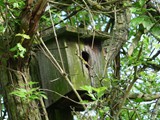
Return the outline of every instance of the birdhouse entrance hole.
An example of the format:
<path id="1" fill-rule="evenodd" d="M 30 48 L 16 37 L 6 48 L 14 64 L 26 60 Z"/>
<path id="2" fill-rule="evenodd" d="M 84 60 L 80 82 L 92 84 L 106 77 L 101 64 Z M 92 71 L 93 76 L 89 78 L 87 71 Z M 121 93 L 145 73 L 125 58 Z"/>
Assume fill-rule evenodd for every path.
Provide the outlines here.
<path id="1" fill-rule="evenodd" d="M 88 52 L 84 51 L 82 51 L 82 57 L 87 63 L 85 66 L 87 67 L 85 68 L 89 68 L 89 66 L 87 64 L 88 64 L 90 56 Z"/>
<path id="2" fill-rule="evenodd" d="M 69 74 L 69 78 L 74 87 L 78 92 L 83 100 L 87 100 L 91 101 L 91 98 L 85 94 L 86 92 L 87 91 L 81 89 L 81 86 L 85 86 L 85 85 L 89 86 L 98 87 L 102 85 L 109 85 L 109 84 L 102 81 L 101 78 L 104 78 L 103 74 L 104 70 L 103 69 L 105 65 L 105 60 L 103 55 L 102 46 L 104 41 L 110 39 L 109 35 L 105 35 L 108 33 L 105 33 L 104 37 L 103 35 L 96 32 L 94 38 L 95 38 L 93 46 L 92 47 L 93 36 L 93 32 L 82 28 L 76 28 L 68 26 L 63 28 L 62 28 L 57 31 L 57 36 L 59 40 L 59 43 L 63 59 L 64 67 L 66 71 L 67 74 Z M 82 106 L 62 97 L 61 95 L 69 97 L 69 98 L 78 102 L 80 102 L 79 101 L 73 90 L 70 86 L 69 84 L 59 72 L 48 59 L 43 53 L 43 51 L 36 51 L 36 57 L 32 57 L 34 66 L 32 64 L 32 71 L 34 71 L 32 75 L 35 80 L 40 82 L 43 89 L 48 89 L 56 92 L 54 93 L 50 92 L 46 92 L 48 99 L 49 100 L 45 100 L 45 107 L 49 110 L 51 110 L 50 115 L 53 114 L 52 110 L 57 109 L 66 110 L 70 109 L 70 106 L 75 108 L 77 110 L 83 110 Z M 57 55 L 58 50 L 55 38 L 54 33 L 47 33 L 49 32 L 45 33 L 43 38 L 46 45 L 51 51 L 52 55 L 54 55 L 55 59 L 59 60 L 60 58 L 58 54 Z M 76 52 L 78 48 L 78 50 L 79 50 L 76 56 L 75 54 L 75 50 Z M 60 78 L 59 79 L 53 82 L 50 81 L 56 79 L 58 78 Z M 62 63 L 58 61 L 59 65 L 60 64 Z M 36 71 L 39 74 L 35 74 Z M 38 64 L 35 62 L 38 61 Z M 55 93 L 59 93 L 60 95 L 57 94 Z"/>

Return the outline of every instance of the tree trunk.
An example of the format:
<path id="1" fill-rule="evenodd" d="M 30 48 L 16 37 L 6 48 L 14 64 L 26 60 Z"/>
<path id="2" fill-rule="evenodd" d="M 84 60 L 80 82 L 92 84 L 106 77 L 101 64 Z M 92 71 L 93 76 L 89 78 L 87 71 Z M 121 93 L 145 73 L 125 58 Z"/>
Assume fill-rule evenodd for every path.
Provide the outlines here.
<path id="1" fill-rule="evenodd" d="M 116 9 L 121 9 L 120 11 L 116 12 L 115 11 L 114 18 L 114 25 L 112 33 L 111 32 L 112 36 L 109 46 L 110 47 L 107 47 L 106 61 L 106 65 L 105 67 L 107 68 L 109 63 L 116 58 L 117 55 L 123 45 L 128 39 L 128 32 L 130 19 L 131 15 L 129 9 L 123 9 L 122 4 L 120 4 L 116 6 Z M 119 87 L 119 82 L 111 81 L 113 89 L 112 88 L 111 95 L 110 108 L 111 116 L 112 116 L 114 120 L 118 120 L 119 118 L 119 116 L 118 115 L 121 108 L 119 107 L 121 103 L 121 98 L 123 94 L 118 91 L 120 90 L 116 89 Z M 121 67 L 116 65 L 115 67 L 118 67 L 117 70 L 116 72 L 115 70 L 115 77 L 118 81 L 120 78 L 120 74 L 118 72 L 120 68 L 119 67 Z M 117 63 L 115 64 L 118 64 L 118 61 L 116 61 Z"/>
<path id="2" fill-rule="evenodd" d="M 3 88 L 3 92 L 5 104 L 8 114 L 9 119 L 12 120 L 41 120 L 41 116 L 38 105 L 39 102 L 37 102 L 34 100 L 31 101 L 27 98 L 23 100 L 21 99 L 23 98 L 13 95 L 9 94 L 18 88 L 23 88 L 27 90 L 25 91 L 30 91 L 28 90 L 32 89 L 28 84 L 29 81 L 31 81 L 30 78 L 29 69 L 28 65 L 21 66 L 21 69 L 18 65 L 17 67 L 17 63 L 10 60 L 8 62 L 8 67 L 3 69 L 3 73 L 2 74 L 6 72 L 7 73 L 5 78 L 1 78 L 1 83 Z"/>
<path id="3" fill-rule="evenodd" d="M 15 40 L 14 38 L 10 39 L 10 48 L 14 47 L 18 43 L 20 43 L 26 50 L 25 57 L 23 58 L 22 59 L 19 55 L 18 58 L 13 58 L 14 53 L 10 53 L 10 51 L 9 50 L 9 55 L 5 60 L 3 64 L 2 63 L 3 67 L 0 74 L 1 74 L 0 83 L 3 89 L 3 95 L 6 107 L 8 114 L 10 120 L 40 120 L 42 119 L 41 114 L 39 108 L 39 104 L 40 103 L 35 100 L 30 100 L 28 95 L 26 98 L 22 100 L 22 97 L 14 96 L 16 95 L 11 95 L 10 93 L 17 89 L 17 88 L 28 92 L 34 88 L 28 84 L 31 79 L 29 71 L 29 65 L 30 51 L 33 43 L 33 39 L 26 40 L 21 37 L 15 37 Z M 26 5 L 22 12 L 21 11 L 20 21 L 20 25 L 16 26 L 19 30 L 15 31 L 15 35 L 18 33 L 25 34 L 29 35 L 31 39 L 36 31 L 37 31 L 39 20 L 44 12 L 45 8 L 47 4 L 47 0 L 40 0 L 36 1 L 30 0 L 26 0 Z"/>

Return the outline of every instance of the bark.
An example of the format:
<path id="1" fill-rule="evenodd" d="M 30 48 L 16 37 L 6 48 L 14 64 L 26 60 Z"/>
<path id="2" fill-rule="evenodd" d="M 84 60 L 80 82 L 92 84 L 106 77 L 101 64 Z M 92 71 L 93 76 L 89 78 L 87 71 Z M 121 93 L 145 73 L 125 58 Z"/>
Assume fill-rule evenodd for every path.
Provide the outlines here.
<path id="1" fill-rule="evenodd" d="M 13 58 L 14 53 L 10 53 L 10 55 L 8 59 L 3 63 L 3 69 L 1 66 L 1 73 L 0 73 L 2 77 L 0 79 L 0 84 L 2 85 L 3 91 L 3 95 L 6 107 L 8 114 L 10 120 L 42 120 L 41 112 L 40 112 L 39 108 L 39 104 L 40 103 L 35 100 L 30 100 L 26 97 L 27 98 L 23 100 L 19 97 L 9 94 L 18 88 L 22 88 L 26 89 L 27 92 L 33 88 L 27 84 L 31 81 L 30 73 L 29 71 L 30 53 L 33 41 L 32 39 L 28 40 L 24 39 L 23 41 L 21 37 L 17 37 L 14 39 L 10 40 L 10 46 L 13 47 L 18 43 L 21 43 L 23 47 L 25 47 L 27 51 L 24 58 L 19 57 L 17 58 Z M 35 2 L 32 0 L 27 0 L 26 2 L 26 6 L 23 10 L 20 17 L 21 23 L 18 30 L 15 34 L 20 33 L 24 33 L 28 35 L 32 38 L 36 31 L 37 30 L 39 21 L 45 9 L 47 2 L 47 0 L 39 0 Z"/>
<path id="2" fill-rule="evenodd" d="M 21 70 L 22 71 L 15 70 L 15 66 L 17 65 L 12 64 L 12 67 L 9 62 L 8 68 L 7 68 L 2 71 L 7 72 L 7 75 L 5 79 L 2 78 L 1 80 L 3 88 L 3 92 L 5 104 L 8 114 L 9 119 L 12 120 L 41 120 L 41 115 L 38 106 L 38 102 L 34 101 L 35 100 L 31 101 L 23 100 L 19 97 L 9 94 L 18 88 L 25 88 L 28 92 L 28 90 L 33 89 L 31 87 L 27 85 L 30 80 L 30 78 L 28 66 L 23 67 Z M 14 69 L 11 68 L 14 66 Z"/>
<path id="3" fill-rule="evenodd" d="M 111 31 L 112 37 L 110 41 L 109 46 L 106 46 L 106 55 L 105 60 L 106 58 L 106 64 L 104 70 L 104 74 L 106 73 L 106 69 L 108 68 L 109 63 L 115 59 L 117 55 L 120 51 L 120 50 L 123 45 L 128 39 L 128 31 L 129 25 L 128 27 L 130 20 L 130 13 L 128 9 L 122 7 L 122 3 L 121 3 L 115 7 L 114 20 L 114 24 L 113 29 L 112 33 Z M 111 101 L 109 102 L 110 108 L 111 112 L 110 110 L 111 116 L 112 116 L 114 120 L 118 120 L 119 118 L 120 117 L 116 114 L 120 111 L 121 98 L 123 94 L 121 93 L 120 92 L 118 88 L 119 88 L 119 82 L 110 81 L 112 82 L 112 86 L 113 88 L 110 95 L 111 95 Z M 119 71 L 120 67 L 119 69 L 120 66 L 118 66 L 120 61 L 116 61 L 116 66 L 114 67 L 119 67 L 115 69 L 119 70 L 115 72 L 115 77 L 117 80 L 120 79 Z M 121 9 L 121 10 L 116 12 L 117 9 Z"/>

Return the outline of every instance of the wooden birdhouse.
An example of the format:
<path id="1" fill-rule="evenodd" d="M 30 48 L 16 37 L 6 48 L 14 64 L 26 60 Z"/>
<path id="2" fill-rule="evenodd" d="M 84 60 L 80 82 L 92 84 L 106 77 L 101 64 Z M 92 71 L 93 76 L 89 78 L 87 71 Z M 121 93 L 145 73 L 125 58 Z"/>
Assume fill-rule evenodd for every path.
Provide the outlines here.
<path id="1" fill-rule="evenodd" d="M 62 56 L 63 62 L 61 61 L 56 42 L 55 38 L 53 33 L 50 34 L 44 37 L 44 40 L 46 45 L 60 65 L 64 64 L 64 68 L 71 82 L 77 91 L 78 91 L 83 99 L 84 93 L 80 86 L 89 85 L 96 87 L 101 86 L 105 83 L 103 83 L 103 78 L 106 76 L 103 76 L 104 66 L 104 62 L 105 64 L 103 49 L 102 47 L 103 41 L 108 39 L 108 36 L 104 36 L 100 34 L 96 33 L 94 35 L 91 31 L 80 28 L 69 27 L 65 27 L 57 31 L 57 33 L 60 49 Z M 74 107 L 74 103 L 73 103 L 64 97 L 65 96 L 69 97 L 71 99 L 77 100 L 77 99 L 72 89 L 68 83 L 64 78 L 45 55 L 39 49 L 36 53 L 36 55 L 38 62 L 40 74 L 40 78 L 42 86 L 43 89 L 47 89 L 48 90 L 47 94 L 48 100 L 45 101 L 46 107 L 51 107 L 49 106 L 53 105 L 58 108 L 64 107 L 68 107 L 72 104 Z"/>

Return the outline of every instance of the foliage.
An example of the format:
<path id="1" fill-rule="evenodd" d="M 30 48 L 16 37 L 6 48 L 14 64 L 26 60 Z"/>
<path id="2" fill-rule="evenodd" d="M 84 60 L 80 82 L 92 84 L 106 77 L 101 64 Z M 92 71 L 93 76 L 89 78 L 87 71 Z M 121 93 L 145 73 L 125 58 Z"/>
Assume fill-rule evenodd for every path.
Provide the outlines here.
<path id="1" fill-rule="evenodd" d="M 20 33 L 16 34 L 16 36 L 20 36 L 21 38 L 21 43 L 17 43 L 16 46 L 15 46 L 9 50 L 12 52 L 16 52 L 16 55 L 15 53 L 14 58 L 18 58 L 19 57 L 24 58 L 24 54 L 26 53 L 26 48 L 23 47 L 22 44 L 24 40 L 24 39 L 28 39 L 29 41 L 30 37 L 30 36 L 25 34 L 21 34 Z"/>
<path id="2" fill-rule="evenodd" d="M 153 117 L 153 112 L 156 106 L 155 102 L 157 103 L 160 97 L 157 97 L 152 99 L 152 95 L 158 93 L 160 81 L 158 80 L 160 79 L 159 72 L 159 67 L 158 69 L 160 58 L 153 56 L 159 55 L 159 41 L 156 41 L 157 38 L 159 38 L 159 31 L 160 33 L 159 25 L 156 20 L 152 20 L 158 16 L 149 16 L 145 13 L 148 12 L 155 11 L 155 9 L 148 9 L 142 6 L 146 5 L 146 0 L 141 0 L 134 3 L 131 9 L 133 17 L 131 21 L 130 28 L 130 41 L 126 43 L 121 51 L 120 58 L 121 56 L 121 65 L 120 63 L 121 69 L 120 73 L 122 79 L 118 80 L 114 78 L 114 67 L 108 70 L 108 77 L 112 83 L 112 88 L 116 87 L 121 95 L 125 95 L 126 89 L 134 79 L 136 79 L 129 96 L 128 96 L 124 106 L 123 107 L 120 114 L 120 119 L 129 120 L 133 119 L 133 120 L 137 119 L 141 120 L 152 119 Z M 110 113 L 110 107 L 105 104 L 110 101 L 110 97 L 103 98 L 99 99 L 95 98 L 95 93 L 93 93 L 93 88 L 90 86 L 88 86 L 83 88 L 88 91 L 88 95 L 92 98 L 93 102 L 86 101 L 84 103 L 91 107 L 88 108 L 88 114 L 94 119 L 105 119 L 107 120 L 113 118 L 107 113 Z M 149 94 L 148 98 L 138 97 L 131 99 L 131 93 L 136 93 L 141 95 Z M 87 110 L 85 113 L 77 114 L 75 119 L 79 120 L 83 118 L 83 120 L 86 113 L 87 115 Z M 134 44 L 133 53 L 128 55 L 127 56 L 127 52 L 131 50 L 130 46 Z M 113 90 L 104 91 L 106 95 L 110 94 Z M 140 37 L 136 34 L 139 34 L 139 30 L 141 33 Z M 102 110 L 103 116 L 100 113 Z M 114 84 L 118 82 L 118 85 Z M 89 110 L 91 113 L 93 114 L 89 114 Z M 159 119 L 158 115 L 156 119 Z M 148 65 L 151 63 L 153 65 Z M 151 99 L 149 101 L 146 99 Z M 90 110 L 94 110 L 94 114 L 93 111 Z M 84 118 L 88 119 L 87 117 Z M 118 99 L 117 102 L 118 104 Z"/>
<path id="3" fill-rule="evenodd" d="M 83 115 L 86 117 L 83 117 L 83 119 L 88 119 L 89 116 L 92 116 L 92 119 L 95 120 L 99 119 L 103 119 L 107 117 L 107 113 L 109 112 L 109 107 L 105 106 L 105 105 L 103 106 L 105 99 L 104 100 L 107 89 L 107 87 L 100 87 L 96 88 L 91 86 L 83 86 L 80 88 L 88 92 L 88 94 L 87 94 L 92 100 L 92 102 L 87 101 L 85 100 L 80 103 L 85 104 L 87 105 L 87 109 L 81 114 L 77 114 L 76 112 L 76 115 L 78 119 L 82 119 L 82 114 Z"/>
<path id="4" fill-rule="evenodd" d="M 14 95 L 22 99 L 24 102 L 29 103 L 31 101 L 36 100 L 40 100 L 42 98 L 47 99 L 47 97 L 43 91 L 40 91 L 39 87 L 29 89 L 25 89 L 29 86 L 27 85 L 31 86 L 37 84 L 37 82 L 29 82 L 28 84 L 24 85 L 24 88 L 16 88 L 16 90 L 14 90 L 14 91 L 10 93 L 10 95 Z"/>
<path id="5" fill-rule="evenodd" d="M 38 30 L 43 37 L 43 32 L 49 34 L 50 28 L 58 29 L 67 26 L 81 27 L 93 31 L 93 39 L 96 32 L 97 33 L 109 35 L 112 42 L 103 45 L 108 49 L 108 45 L 115 44 L 113 39 L 120 36 L 113 36 L 116 30 L 115 27 L 116 18 L 118 14 L 126 9 L 131 8 L 132 16 L 129 28 L 129 39 L 119 51 L 119 56 L 120 58 L 119 63 L 120 70 L 116 69 L 116 60 L 110 61 L 110 65 L 106 73 L 108 78 L 104 78 L 112 84 L 108 87 L 104 86 L 98 87 L 86 86 L 80 87 L 87 92 L 87 94 L 91 99 L 91 101 L 82 101 L 82 104 L 87 106 L 83 113 L 75 112 L 74 113 L 78 119 L 91 119 L 95 120 L 100 119 L 114 119 L 115 115 L 113 113 L 114 109 L 119 114 L 118 118 L 124 120 L 133 120 L 140 119 L 138 120 L 155 119 L 160 119 L 160 112 L 155 112 L 159 106 L 160 100 L 159 92 L 160 86 L 159 87 L 160 81 L 160 56 L 159 58 L 160 50 L 160 42 L 159 3 L 155 1 L 142 0 L 132 1 L 130 4 L 123 0 L 122 1 L 92 0 L 84 0 L 80 1 L 76 0 L 67 1 L 63 0 L 59 1 L 49 1 L 46 9 L 38 24 L 35 25 L 35 29 L 39 28 Z M 24 11 L 26 3 L 20 0 L 9 0 L 6 2 L 0 0 L 0 66 L 3 58 L 10 60 L 10 57 L 18 61 L 17 63 L 22 60 L 30 62 L 26 53 L 31 51 L 34 46 L 33 39 L 39 39 L 40 35 L 32 36 L 29 28 L 24 27 L 32 27 L 35 22 L 32 18 L 28 21 L 21 15 Z M 41 91 L 39 87 L 34 88 L 32 85 L 37 83 L 31 82 L 26 85 L 20 86 L 9 94 L 13 95 L 21 99 L 27 103 L 34 100 L 39 100 L 41 97 L 47 99 L 46 95 Z M 33 8 L 26 12 L 34 11 Z M 15 71 L 10 68 L 6 67 L 7 69 Z M 27 24 L 22 24 L 25 20 Z M 18 70 L 22 70 L 20 65 Z M 114 73 L 118 72 L 119 76 Z M 27 22 L 31 22 L 30 26 Z M 31 14 L 34 16 L 38 14 Z M 23 29 L 26 29 L 25 33 Z M 32 5 L 31 7 L 36 6 Z M 4 111 L 4 104 L 3 109 Z"/>
<path id="6" fill-rule="evenodd" d="M 82 86 L 81 89 L 86 91 L 89 93 L 87 95 L 91 97 L 92 100 L 96 100 L 99 99 L 104 95 L 107 88 L 105 87 L 100 87 L 96 88 L 91 86 Z"/>
<path id="7" fill-rule="evenodd" d="M 14 58 L 18 58 L 19 57 L 24 58 L 24 53 L 25 55 L 26 49 L 19 43 L 17 43 L 17 45 L 9 50 L 12 52 L 16 52 L 16 55 L 15 53 Z"/>
<path id="8" fill-rule="evenodd" d="M 159 16 L 158 15 L 156 16 L 149 16 L 145 13 L 156 12 L 156 10 L 152 8 L 148 9 L 143 7 L 145 4 L 146 0 L 141 0 L 137 2 L 136 2 L 131 9 L 132 13 L 133 13 L 137 16 L 131 20 L 131 23 L 132 27 L 137 27 L 142 24 L 145 29 L 146 29 L 145 33 L 149 32 L 149 31 L 154 35 L 159 38 L 160 37 L 159 34 L 156 34 L 160 32 L 159 28 L 158 30 L 159 26 L 159 25 L 155 19 Z"/>

